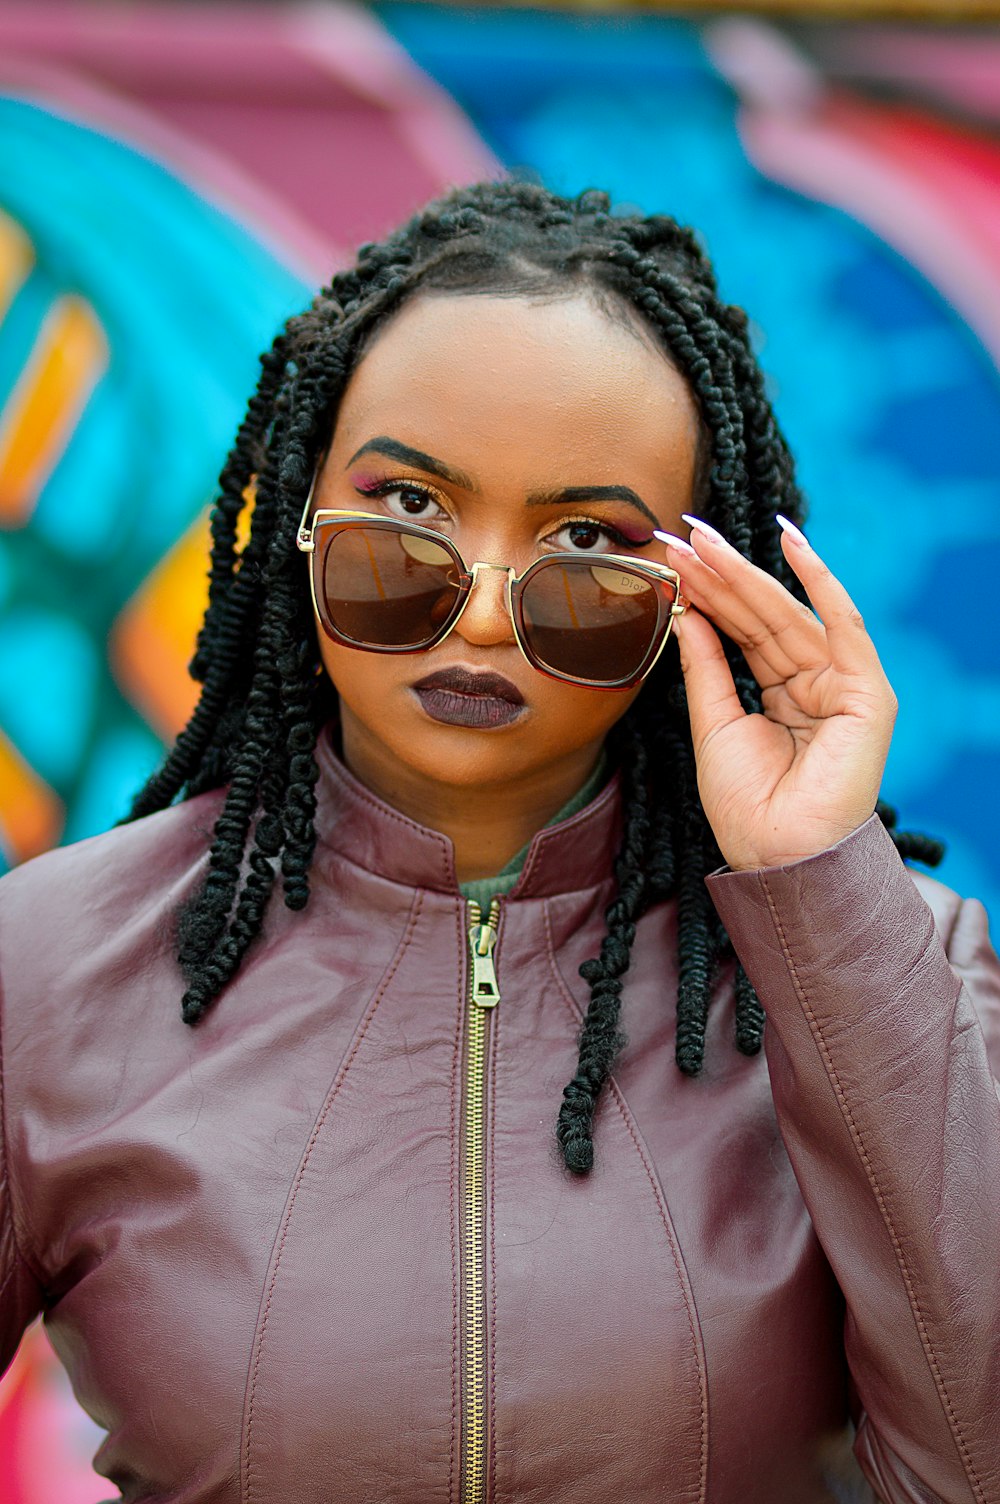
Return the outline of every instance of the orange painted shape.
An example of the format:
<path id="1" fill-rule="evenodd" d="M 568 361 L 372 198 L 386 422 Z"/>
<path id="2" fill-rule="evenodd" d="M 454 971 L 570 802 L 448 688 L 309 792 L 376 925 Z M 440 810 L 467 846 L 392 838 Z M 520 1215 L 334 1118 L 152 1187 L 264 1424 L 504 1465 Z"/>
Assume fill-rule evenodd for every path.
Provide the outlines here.
<path id="1" fill-rule="evenodd" d="M 29 766 L 6 737 L 0 731 L 0 846 L 8 863 L 12 865 L 45 851 L 57 842 L 63 826 L 64 810 L 58 797 Z"/>
<path id="2" fill-rule="evenodd" d="M 111 635 L 111 652 L 115 673 L 124 692 L 165 743 L 172 741 L 189 719 L 201 689 L 190 677 L 188 667 L 207 604 L 210 539 L 209 515 L 206 510 L 167 553 L 121 613 Z M 252 486 L 244 494 L 249 505 L 240 513 L 236 546 L 241 553 L 248 539 L 254 498 Z"/>
<path id="3" fill-rule="evenodd" d="M 204 513 L 164 557 L 119 616 L 111 638 L 112 660 L 117 678 L 127 696 L 165 743 L 171 741 L 189 718 L 200 690 L 187 671 L 207 602 L 207 570 L 209 555 L 208 513 Z"/>
<path id="4" fill-rule="evenodd" d="M 106 336 L 90 304 L 80 297 L 69 294 L 57 300 L 44 321 L 34 348 L 0 418 L 0 525 L 20 526 L 29 518 L 44 485 L 66 447 L 96 383 L 108 367 L 109 351 Z"/>
<path id="5" fill-rule="evenodd" d="M 4 317 L 14 298 L 35 264 L 34 248 L 21 226 L 0 211 L 0 322 Z"/>

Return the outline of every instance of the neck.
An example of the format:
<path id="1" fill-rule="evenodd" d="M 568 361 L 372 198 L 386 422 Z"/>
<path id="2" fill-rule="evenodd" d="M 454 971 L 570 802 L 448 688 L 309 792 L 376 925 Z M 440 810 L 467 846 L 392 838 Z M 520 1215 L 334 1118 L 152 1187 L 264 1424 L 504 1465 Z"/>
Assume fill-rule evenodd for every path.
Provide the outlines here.
<path id="1" fill-rule="evenodd" d="M 589 744 L 554 764 L 491 784 L 471 779 L 461 783 L 444 783 L 392 757 L 382 745 L 374 742 L 346 707 L 342 707 L 343 761 L 354 776 L 380 798 L 411 819 L 449 837 L 454 849 L 456 875 L 459 883 L 495 876 L 555 815 L 580 790 L 596 768 L 603 743 Z"/>

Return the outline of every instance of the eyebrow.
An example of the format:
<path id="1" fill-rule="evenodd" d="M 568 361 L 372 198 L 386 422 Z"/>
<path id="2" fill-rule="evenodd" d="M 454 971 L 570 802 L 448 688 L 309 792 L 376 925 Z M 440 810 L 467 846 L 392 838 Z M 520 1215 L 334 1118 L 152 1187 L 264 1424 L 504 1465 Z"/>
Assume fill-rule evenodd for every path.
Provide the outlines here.
<path id="1" fill-rule="evenodd" d="M 444 461 L 383 434 L 365 442 L 348 461 L 347 468 L 352 467 L 364 454 L 377 453 L 436 475 L 452 484 L 473 493 L 480 493 L 481 489 L 470 476 L 449 466 Z M 528 506 L 565 506 L 597 501 L 622 501 L 631 505 L 655 526 L 660 526 L 660 520 L 632 488 L 624 485 L 576 486 L 530 493 L 526 500 Z"/>
<path id="2" fill-rule="evenodd" d="M 631 487 L 620 485 L 570 487 L 549 491 L 531 493 L 526 500 L 527 506 L 548 506 L 571 505 L 597 501 L 623 501 L 631 505 L 658 528 L 663 524 L 636 492 Z"/>
<path id="3" fill-rule="evenodd" d="M 387 436 L 378 436 L 368 441 L 359 448 L 348 462 L 347 469 L 365 454 L 374 452 L 431 473 L 465 490 L 476 493 L 480 491 L 479 486 L 465 473 L 448 466 L 444 462 L 417 449 Z"/>

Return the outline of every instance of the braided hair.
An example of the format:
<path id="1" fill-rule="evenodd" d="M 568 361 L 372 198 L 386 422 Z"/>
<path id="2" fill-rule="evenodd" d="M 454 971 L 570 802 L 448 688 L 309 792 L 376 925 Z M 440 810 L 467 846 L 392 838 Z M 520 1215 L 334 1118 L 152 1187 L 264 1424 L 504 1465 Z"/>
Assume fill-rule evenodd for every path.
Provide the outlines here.
<path id="1" fill-rule="evenodd" d="M 803 588 L 784 560 L 773 518 L 778 511 L 801 524 L 804 509 L 788 449 L 768 401 L 743 310 L 720 300 L 713 270 L 693 233 L 667 216 L 615 216 L 606 194 L 592 190 L 566 200 L 533 183 L 511 180 L 460 188 L 431 203 L 386 240 L 361 246 L 355 266 L 334 276 L 303 313 L 290 319 L 262 359 L 260 381 L 223 469 L 213 514 L 208 606 L 190 670 L 202 687 L 198 705 L 162 766 L 136 797 L 130 820 L 212 788 L 226 786 L 203 883 L 180 914 L 177 955 L 186 981 L 181 1016 L 195 1025 L 237 970 L 261 927 L 279 873 L 287 907 L 305 907 L 315 840 L 316 745 L 320 729 L 336 712 L 336 691 L 321 672 L 313 620 L 295 546 L 297 523 L 347 381 L 377 330 L 418 289 L 543 298 L 586 290 L 613 314 L 632 309 L 688 383 L 701 416 L 698 507 L 740 551 L 805 601 Z M 723 859 L 700 803 L 684 684 L 677 655 L 665 655 L 609 738 L 621 774 L 624 823 L 601 952 L 579 968 L 590 989 L 575 1075 L 564 1090 L 555 1132 L 569 1170 L 585 1173 L 593 1161 L 592 1122 L 597 1100 L 625 1038 L 619 1028 L 622 989 L 639 918 L 653 903 L 673 896 L 678 912 L 677 1066 L 691 1076 L 702 1067 L 708 1007 L 721 962 L 733 952 L 703 880 Z M 765 1015 L 739 962 L 735 967 L 735 1044 L 748 1055 L 761 1047 Z M 938 842 L 896 830 L 896 813 L 880 803 L 877 809 L 901 855 L 935 865 L 944 853 Z M 721 639 L 743 708 L 760 711 L 760 691 L 737 646 Z M 252 502 L 250 537 L 240 550 L 237 523 Z"/>

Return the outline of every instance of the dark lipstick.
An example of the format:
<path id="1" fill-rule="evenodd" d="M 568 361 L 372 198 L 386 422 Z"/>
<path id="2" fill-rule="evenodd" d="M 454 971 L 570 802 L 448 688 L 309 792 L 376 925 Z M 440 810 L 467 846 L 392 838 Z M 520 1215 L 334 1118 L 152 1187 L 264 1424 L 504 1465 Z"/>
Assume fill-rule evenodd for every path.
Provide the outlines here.
<path id="1" fill-rule="evenodd" d="M 445 724 L 482 729 L 500 728 L 511 724 L 525 711 L 524 697 L 513 683 L 501 675 L 487 671 L 478 672 L 455 666 L 428 675 L 412 686 L 426 713 L 433 719 Z"/>

